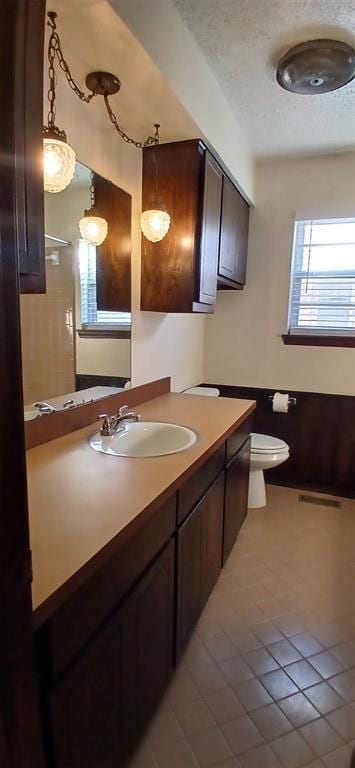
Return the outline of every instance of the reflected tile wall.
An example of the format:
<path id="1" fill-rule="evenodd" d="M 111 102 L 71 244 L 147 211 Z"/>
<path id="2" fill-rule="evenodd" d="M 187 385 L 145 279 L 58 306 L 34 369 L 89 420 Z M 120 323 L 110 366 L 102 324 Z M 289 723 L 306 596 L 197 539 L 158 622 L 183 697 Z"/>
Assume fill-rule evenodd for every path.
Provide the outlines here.
<path id="1" fill-rule="evenodd" d="M 46 270 L 47 292 L 42 295 L 22 295 L 20 299 L 24 398 L 25 405 L 40 400 L 44 400 L 75 390 L 75 357 L 73 329 L 74 325 L 74 288 L 73 255 L 71 247 L 64 246 L 57 248 L 46 248 L 46 255 L 56 252 L 59 257 L 59 264 L 46 258 Z"/>

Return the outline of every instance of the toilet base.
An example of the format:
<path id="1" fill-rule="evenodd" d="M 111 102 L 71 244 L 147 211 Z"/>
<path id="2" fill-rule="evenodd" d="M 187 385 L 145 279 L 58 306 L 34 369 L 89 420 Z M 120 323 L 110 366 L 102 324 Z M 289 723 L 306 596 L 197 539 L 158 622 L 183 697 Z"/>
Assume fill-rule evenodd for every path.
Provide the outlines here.
<path id="1" fill-rule="evenodd" d="M 265 485 L 264 474 L 263 470 L 257 469 L 250 471 L 249 483 L 248 502 L 248 508 L 254 509 L 264 507 L 266 504 L 266 492 Z"/>

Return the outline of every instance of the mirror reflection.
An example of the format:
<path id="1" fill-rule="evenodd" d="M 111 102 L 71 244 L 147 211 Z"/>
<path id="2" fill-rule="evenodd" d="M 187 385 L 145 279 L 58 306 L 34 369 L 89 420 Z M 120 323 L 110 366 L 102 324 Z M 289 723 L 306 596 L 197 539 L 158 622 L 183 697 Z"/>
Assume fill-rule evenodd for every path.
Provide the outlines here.
<path id="1" fill-rule="evenodd" d="M 72 182 L 62 193 L 45 193 L 45 224 L 46 292 L 42 294 L 21 294 L 21 323 L 25 420 L 99 399 L 130 385 L 131 285 L 131 196 L 127 193 L 78 162 Z"/>

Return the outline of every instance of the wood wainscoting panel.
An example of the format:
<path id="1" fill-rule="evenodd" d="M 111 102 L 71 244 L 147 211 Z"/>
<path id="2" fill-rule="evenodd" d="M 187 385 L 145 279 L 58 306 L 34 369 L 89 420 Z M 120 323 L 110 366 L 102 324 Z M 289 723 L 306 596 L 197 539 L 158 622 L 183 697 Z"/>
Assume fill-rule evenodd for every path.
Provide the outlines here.
<path id="1" fill-rule="evenodd" d="M 257 405 L 253 420 L 253 431 L 275 436 L 284 440 L 290 446 L 290 458 L 273 470 L 268 470 L 266 477 L 268 482 L 346 496 L 355 497 L 355 396 L 294 391 L 289 390 L 289 395 L 296 398 L 296 405 L 290 405 L 288 413 L 274 413 L 269 398 L 277 389 L 270 389 L 219 385 L 221 384 L 206 385 L 218 387 L 222 396 L 257 400 Z"/>

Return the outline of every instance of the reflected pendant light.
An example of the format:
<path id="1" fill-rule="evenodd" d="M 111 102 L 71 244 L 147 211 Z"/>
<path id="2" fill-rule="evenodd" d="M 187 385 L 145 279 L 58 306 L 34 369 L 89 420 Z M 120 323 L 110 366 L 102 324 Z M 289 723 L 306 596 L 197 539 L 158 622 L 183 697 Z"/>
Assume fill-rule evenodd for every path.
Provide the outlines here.
<path id="1" fill-rule="evenodd" d="M 75 154 L 73 149 L 67 142 L 65 131 L 59 129 L 55 124 L 55 103 L 56 93 L 55 91 L 56 79 L 54 67 L 54 60 L 60 43 L 56 30 L 55 13 L 51 12 L 48 15 L 49 19 L 48 23 L 52 31 L 49 39 L 48 50 L 48 59 L 49 65 L 48 69 L 49 85 L 48 95 L 49 105 L 48 119 L 47 124 L 43 129 L 43 155 L 44 177 L 44 190 L 53 193 L 60 192 L 66 188 L 70 182 L 73 176 L 75 167 Z"/>
<path id="2" fill-rule="evenodd" d="M 91 183 L 90 187 L 91 205 L 90 209 L 84 211 L 84 215 L 79 222 L 79 227 L 80 233 L 84 241 L 89 245 L 98 246 L 102 244 L 106 237 L 108 232 L 108 224 L 105 218 L 98 215 L 95 209 L 94 184 L 94 177 L 92 172 L 91 175 Z"/>
<path id="3" fill-rule="evenodd" d="M 155 124 L 155 135 L 156 141 L 152 150 L 153 154 L 154 178 L 154 183 L 155 189 L 152 204 L 152 208 L 143 211 L 141 215 L 141 230 L 146 239 L 154 243 L 161 241 L 166 235 L 169 229 L 171 220 L 164 204 L 159 198 L 157 193 L 158 181 L 158 173 L 156 157 L 156 146 L 159 142 L 159 124 Z"/>

